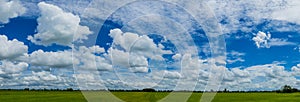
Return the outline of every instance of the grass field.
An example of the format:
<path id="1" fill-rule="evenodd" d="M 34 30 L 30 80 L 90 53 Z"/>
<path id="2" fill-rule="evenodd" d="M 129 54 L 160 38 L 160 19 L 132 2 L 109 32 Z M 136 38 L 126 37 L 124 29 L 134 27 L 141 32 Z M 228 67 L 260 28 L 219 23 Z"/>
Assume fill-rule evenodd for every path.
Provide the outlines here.
<path id="1" fill-rule="evenodd" d="M 86 102 L 85 98 L 84 97 L 81 93 L 80 91 L 75 91 L 71 92 L 65 91 L 0 91 L 0 102 L 71 102 Z M 214 102 L 300 102 L 300 93 L 282 94 L 284 93 L 218 93 L 215 97 L 213 101 Z M 159 100 L 168 95 L 170 93 L 164 92 L 113 92 L 113 94 L 124 101 L 129 102 L 154 102 Z M 191 97 L 189 98 L 188 102 L 197 102 L 199 101 L 202 94 L 200 93 L 193 93 Z M 90 92 L 91 94 L 94 93 L 104 93 L 102 92 Z M 187 94 L 185 93 L 175 93 L 178 94 Z"/>

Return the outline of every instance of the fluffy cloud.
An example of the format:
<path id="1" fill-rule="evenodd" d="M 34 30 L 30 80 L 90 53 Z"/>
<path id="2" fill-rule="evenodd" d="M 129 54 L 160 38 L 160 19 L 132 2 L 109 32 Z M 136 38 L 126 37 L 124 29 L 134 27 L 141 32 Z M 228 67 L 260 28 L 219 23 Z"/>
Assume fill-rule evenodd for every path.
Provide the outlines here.
<path id="1" fill-rule="evenodd" d="M 24 62 L 20 62 L 16 63 L 9 61 L 4 61 L 6 60 L 2 61 L 1 60 L 0 69 L 0 74 L 11 74 L 20 73 L 25 70 L 26 70 L 29 65 L 28 64 Z"/>
<path id="2" fill-rule="evenodd" d="M 236 90 L 273 90 L 277 89 L 286 84 L 287 84 L 291 85 L 295 87 L 300 87 L 296 84 L 297 80 L 293 74 L 295 72 L 290 72 L 285 69 L 285 67 L 275 64 L 267 64 L 265 65 L 258 65 L 245 68 L 244 69 L 234 68 L 230 70 L 225 71 L 225 74 L 224 79 L 222 83 L 222 88 L 226 88 L 231 90 L 235 89 Z"/>
<path id="3" fill-rule="evenodd" d="M 164 77 L 166 78 L 177 79 L 181 77 L 182 77 L 180 73 L 175 71 L 164 71 Z"/>
<path id="4" fill-rule="evenodd" d="M 87 26 L 82 26 L 79 24 L 80 20 L 79 16 L 64 11 L 60 8 L 54 5 L 45 3 L 46 2 L 41 2 L 38 4 L 40 11 L 41 9 L 41 15 L 38 19 L 38 25 L 37 29 L 38 33 L 33 36 L 28 36 L 28 38 L 27 39 L 37 44 L 42 45 L 48 46 L 55 43 L 55 44 L 69 46 L 71 45 L 73 41 L 80 41 L 86 39 L 88 35 L 92 33 Z"/>
<path id="5" fill-rule="evenodd" d="M 296 43 L 290 42 L 285 39 L 273 38 L 271 38 L 271 34 L 269 33 L 266 34 L 266 33 L 259 31 L 252 39 L 255 43 L 258 49 L 259 48 L 270 48 L 272 46 L 281 46 L 292 45 L 296 45 Z"/>
<path id="6" fill-rule="evenodd" d="M 32 76 L 29 76 L 22 78 L 26 81 L 51 81 L 58 80 L 57 76 L 53 75 L 49 72 L 45 71 L 40 71 L 42 72 L 32 72 Z"/>
<path id="7" fill-rule="evenodd" d="M 300 24 L 299 13 L 297 13 L 300 8 L 300 6 L 299 8 L 300 3 L 299 1 L 291 0 L 289 0 L 285 1 L 289 4 L 291 4 L 277 11 L 272 13 L 271 17 L 277 20 L 282 20 L 291 22 L 295 23 Z"/>
<path id="8" fill-rule="evenodd" d="M 7 59 L 12 59 L 22 56 L 27 53 L 28 49 L 28 48 L 24 43 L 19 41 L 15 39 L 11 40 L 7 40 L 9 39 L 4 35 L 0 35 L 0 60 Z"/>
<path id="9" fill-rule="evenodd" d="M 39 51 L 35 51 L 30 54 L 27 60 L 33 66 L 45 66 L 49 67 L 58 68 L 72 67 L 73 64 L 72 53 L 71 51 L 66 51 L 50 52 L 45 52 L 42 50 L 37 50 Z"/>
<path id="10" fill-rule="evenodd" d="M 52 72 L 54 71 L 48 72 L 50 71 L 36 71 L 38 72 L 32 71 L 31 73 L 25 74 L 21 77 L 17 77 L 11 80 L 13 81 L 8 83 L 15 83 L 18 87 L 15 88 L 26 88 L 43 89 L 43 88 L 52 89 L 57 88 L 64 89 L 67 87 L 77 88 L 78 87 L 74 86 L 75 82 L 75 78 L 71 77 L 73 76 L 67 73 L 73 72 L 70 70 L 71 71 L 66 71 L 58 70 L 59 74 L 56 74 Z M 9 84 L 7 85 L 10 86 Z M 6 81 L 8 81 L 7 79 Z M 7 86 L 6 84 L 5 86 Z"/>
<path id="11" fill-rule="evenodd" d="M 105 51 L 104 48 L 102 48 L 98 46 L 84 47 L 86 46 L 80 46 L 78 49 L 74 47 L 73 51 L 71 50 L 60 51 L 54 52 L 46 52 L 42 50 L 38 50 L 33 52 L 26 57 L 22 58 L 26 61 L 31 64 L 32 69 L 42 69 L 46 70 L 48 68 L 73 68 L 73 64 L 75 66 L 76 70 L 91 70 L 95 71 L 96 70 L 103 71 L 107 71 L 112 70 L 112 66 L 109 61 L 105 57 L 101 56 Z"/>
<path id="12" fill-rule="evenodd" d="M 2 87 L 4 85 L 8 85 L 13 84 L 18 85 L 21 83 L 13 80 L 20 77 L 21 77 L 26 70 L 27 70 L 29 66 L 30 65 L 24 62 L 14 62 L 5 60 L 1 60 L 3 61 L 0 61 L 0 84 L 1 82 L 0 87 Z"/>
<path id="13" fill-rule="evenodd" d="M 134 33 L 128 32 L 123 32 L 119 29 L 113 29 L 112 31 L 111 29 L 109 36 L 113 37 L 113 45 L 108 51 L 108 57 L 110 57 L 110 59 L 113 65 L 118 66 L 125 68 L 127 68 L 133 72 L 139 73 L 144 72 L 142 73 L 148 72 L 149 68 L 148 67 L 148 59 L 162 61 L 164 60 L 163 54 L 171 54 L 172 52 L 168 50 L 163 50 L 164 46 L 161 44 L 155 44 L 153 40 L 146 35 L 139 35 Z"/>
<path id="14" fill-rule="evenodd" d="M 161 56 L 164 54 L 170 54 L 173 52 L 166 50 L 161 50 L 163 49 L 153 42 L 153 39 L 150 38 L 146 35 L 141 35 L 141 36 L 137 34 L 128 32 L 124 33 L 119 29 L 114 29 L 112 30 L 111 30 L 109 35 L 113 38 L 113 41 L 114 45 L 119 46 L 125 50 L 126 52 L 133 53 L 147 57 L 153 59 L 161 60 L 165 59 Z"/>
<path id="15" fill-rule="evenodd" d="M 3 23 L 8 23 L 10 18 L 14 18 L 19 16 L 25 13 L 26 12 L 26 8 L 17 0 L 1 0 L 0 3 L 0 15 L 1 13 L 0 20 L 0 24 Z"/>
<path id="16" fill-rule="evenodd" d="M 259 31 L 256 35 L 256 36 L 251 39 L 255 42 L 255 43 L 258 48 L 265 47 L 269 48 L 268 41 L 271 37 L 271 34 L 269 33 L 267 34 L 263 32 Z"/>
<path id="17" fill-rule="evenodd" d="M 114 66 L 119 66 L 125 68 L 127 68 L 134 72 L 148 72 L 148 61 L 146 57 L 138 55 L 131 54 L 128 52 L 121 51 L 117 49 L 109 49 L 109 51 L 108 51 L 110 58 L 111 56 L 111 61 Z"/>
<path id="18" fill-rule="evenodd" d="M 298 65 L 292 67 L 291 70 L 292 70 L 294 75 L 299 76 L 300 76 L 300 64 L 296 64 Z"/>
<path id="19" fill-rule="evenodd" d="M 109 60 L 106 58 L 102 56 L 99 56 L 99 53 L 100 54 L 105 53 L 104 48 L 102 48 L 98 46 L 84 47 L 86 46 L 81 46 L 77 49 L 74 49 L 73 52 L 74 57 L 73 61 L 77 70 L 91 70 L 108 71 L 112 70 L 112 66 Z M 98 54 L 97 56 L 96 54 Z M 77 61 L 74 61 L 75 60 Z"/>

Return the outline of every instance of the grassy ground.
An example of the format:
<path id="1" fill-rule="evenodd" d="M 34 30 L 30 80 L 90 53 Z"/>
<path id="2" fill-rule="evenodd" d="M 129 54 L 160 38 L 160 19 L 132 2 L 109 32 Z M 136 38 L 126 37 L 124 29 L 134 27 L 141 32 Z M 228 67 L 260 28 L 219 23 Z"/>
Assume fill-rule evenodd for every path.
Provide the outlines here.
<path id="1" fill-rule="evenodd" d="M 0 91 L 0 102 L 71 102 L 86 102 L 86 101 L 83 95 L 78 91 L 69 92 L 65 91 Z M 279 93 L 218 93 L 215 97 L 213 101 L 214 102 L 300 102 L 300 93 L 285 94 Z M 163 98 L 169 94 L 170 93 L 164 92 L 113 92 L 113 94 L 122 100 L 128 102 L 155 102 Z M 193 93 L 189 99 L 188 102 L 199 102 L 200 98 L 202 94 L 200 93 Z M 103 92 L 87 92 L 87 93 L 95 95 L 95 100 L 97 96 L 97 95 L 105 93 Z M 180 95 L 189 94 L 187 93 L 175 93 L 179 96 L 177 97 L 180 98 Z"/>
<path id="2" fill-rule="evenodd" d="M 289 94 L 279 93 L 219 93 L 214 97 L 213 102 L 300 102 L 300 93 L 293 93 Z M 120 93 L 113 93 L 121 99 L 127 102 L 140 102 L 140 100 L 150 100 L 144 102 L 154 102 L 168 95 L 167 93 L 143 93 L 145 92 L 138 93 L 134 93 L 130 94 L 122 92 L 118 92 Z M 193 93 L 189 99 L 188 102 L 199 102 L 200 99 L 202 95 L 202 93 Z"/>
<path id="3" fill-rule="evenodd" d="M 71 102 L 69 101 L 76 102 L 84 102 L 86 101 L 80 91 L 66 92 L 68 91 L 0 91 L 0 102 Z"/>

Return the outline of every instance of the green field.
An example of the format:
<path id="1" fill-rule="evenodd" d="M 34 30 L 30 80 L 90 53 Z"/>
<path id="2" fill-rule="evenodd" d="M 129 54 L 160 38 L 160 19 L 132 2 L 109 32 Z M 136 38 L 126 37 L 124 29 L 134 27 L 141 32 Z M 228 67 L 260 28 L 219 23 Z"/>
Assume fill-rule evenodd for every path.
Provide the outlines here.
<path id="1" fill-rule="evenodd" d="M 84 97 L 81 93 L 80 91 L 74 91 L 70 92 L 66 91 L 0 91 L 0 102 L 71 102 L 84 102 L 86 101 Z M 214 102 L 300 102 L 300 93 L 293 93 L 289 94 L 279 93 L 218 93 L 215 97 L 213 101 Z M 170 93 L 164 92 L 113 92 L 113 94 L 124 101 L 129 102 L 154 102 L 159 100 L 168 95 Z M 200 93 L 193 93 L 191 97 L 189 98 L 188 102 L 197 102 L 199 101 L 202 94 Z M 87 92 L 90 94 L 95 94 L 95 96 L 100 93 L 100 94 L 105 92 Z M 188 93 L 179 92 L 181 93 L 176 93 L 180 99 L 180 94 L 186 94 Z"/>

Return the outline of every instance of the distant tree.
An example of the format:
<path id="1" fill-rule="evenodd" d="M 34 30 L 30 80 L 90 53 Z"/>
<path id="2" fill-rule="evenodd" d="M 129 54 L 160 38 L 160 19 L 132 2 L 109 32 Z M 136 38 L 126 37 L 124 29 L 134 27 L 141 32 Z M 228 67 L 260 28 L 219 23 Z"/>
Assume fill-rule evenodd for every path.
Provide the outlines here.
<path id="1" fill-rule="evenodd" d="M 299 90 L 295 88 L 292 88 L 292 92 L 298 92 Z"/>
<path id="2" fill-rule="evenodd" d="M 45 88 L 44 87 L 43 91 L 49 91 L 49 89 Z"/>
<path id="3" fill-rule="evenodd" d="M 284 85 L 282 88 L 282 92 L 285 93 L 292 93 L 293 92 L 292 87 L 288 85 Z"/>
<path id="4" fill-rule="evenodd" d="M 29 88 L 24 88 L 25 91 L 29 91 Z"/>
<path id="5" fill-rule="evenodd" d="M 146 88 L 141 91 L 145 92 L 155 92 L 155 89 L 151 88 Z"/>
<path id="6" fill-rule="evenodd" d="M 67 88 L 66 91 L 73 91 L 73 89 L 71 88 Z"/>
<path id="7" fill-rule="evenodd" d="M 223 91 L 225 93 L 230 91 L 225 88 Z"/>

